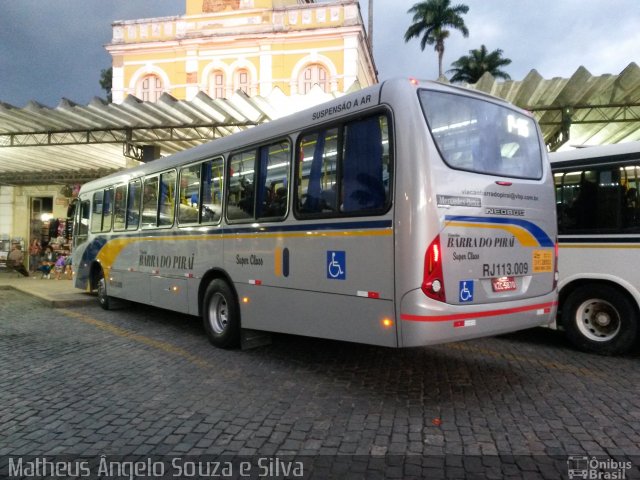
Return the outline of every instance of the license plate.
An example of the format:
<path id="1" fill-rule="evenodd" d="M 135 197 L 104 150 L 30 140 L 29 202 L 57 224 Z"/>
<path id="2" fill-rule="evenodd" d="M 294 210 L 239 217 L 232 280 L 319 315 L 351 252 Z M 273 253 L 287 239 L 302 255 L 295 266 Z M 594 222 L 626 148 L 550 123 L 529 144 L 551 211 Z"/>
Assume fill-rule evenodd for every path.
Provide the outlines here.
<path id="1" fill-rule="evenodd" d="M 512 291 L 517 289 L 516 280 L 515 282 L 515 277 L 511 276 L 507 277 L 492 278 L 492 288 L 494 292 Z"/>

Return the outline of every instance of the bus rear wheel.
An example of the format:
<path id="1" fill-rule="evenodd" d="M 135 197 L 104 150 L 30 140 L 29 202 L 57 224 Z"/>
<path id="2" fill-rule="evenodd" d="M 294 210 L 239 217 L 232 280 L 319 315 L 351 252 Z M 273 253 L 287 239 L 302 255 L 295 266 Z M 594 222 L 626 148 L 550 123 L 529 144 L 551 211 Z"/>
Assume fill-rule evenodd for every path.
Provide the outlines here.
<path id="1" fill-rule="evenodd" d="M 228 284 L 224 280 L 216 279 L 209 284 L 204 294 L 202 313 L 204 328 L 211 343 L 216 346 L 222 348 L 231 348 L 235 347 L 239 344 L 240 334 L 240 314 L 237 299 L 235 294 Z"/>
<path id="2" fill-rule="evenodd" d="M 579 349 L 603 355 L 615 355 L 627 352 L 636 342 L 638 331 L 638 321 L 636 312 L 633 305 L 626 296 L 615 288 L 605 285 L 588 285 L 577 289 L 570 294 L 562 306 L 562 322 L 568 340 Z"/>

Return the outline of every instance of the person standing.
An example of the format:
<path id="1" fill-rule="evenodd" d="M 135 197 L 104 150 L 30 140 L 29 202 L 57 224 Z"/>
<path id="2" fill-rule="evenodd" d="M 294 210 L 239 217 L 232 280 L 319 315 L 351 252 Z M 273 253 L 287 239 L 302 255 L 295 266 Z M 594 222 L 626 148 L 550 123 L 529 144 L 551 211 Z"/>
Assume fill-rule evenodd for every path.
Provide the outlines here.
<path id="1" fill-rule="evenodd" d="M 29 271 L 33 273 L 37 270 L 40 260 L 40 256 L 42 252 L 41 244 L 38 239 L 33 239 L 30 244 L 29 249 Z"/>

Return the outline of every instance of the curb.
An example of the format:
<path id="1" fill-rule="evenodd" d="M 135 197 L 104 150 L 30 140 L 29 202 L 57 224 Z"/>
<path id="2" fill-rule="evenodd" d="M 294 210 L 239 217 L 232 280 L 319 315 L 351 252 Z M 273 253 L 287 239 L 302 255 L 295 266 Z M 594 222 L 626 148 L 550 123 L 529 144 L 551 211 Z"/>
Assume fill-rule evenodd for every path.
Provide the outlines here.
<path id="1" fill-rule="evenodd" d="M 52 298 L 47 295 L 34 292 L 10 285 L 0 285 L 0 290 L 13 290 L 32 297 L 41 303 L 52 308 L 64 308 L 87 304 L 93 300 L 93 296 L 86 296 L 82 298 Z"/>

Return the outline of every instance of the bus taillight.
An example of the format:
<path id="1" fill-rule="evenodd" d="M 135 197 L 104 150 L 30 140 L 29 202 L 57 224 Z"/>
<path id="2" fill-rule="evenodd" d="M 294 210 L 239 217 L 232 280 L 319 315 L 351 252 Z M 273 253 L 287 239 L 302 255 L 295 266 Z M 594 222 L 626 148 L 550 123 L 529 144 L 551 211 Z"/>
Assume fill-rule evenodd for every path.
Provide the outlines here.
<path id="1" fill-rule="evenodd" d="M 425 254 L 425 259 L 422 288 L 423 292 L 430 298 L 440 301 L 445 302 L 446 300 L 443 278 L 442 261 L 442 255 L 439 234 L 429 246 Z"/>

